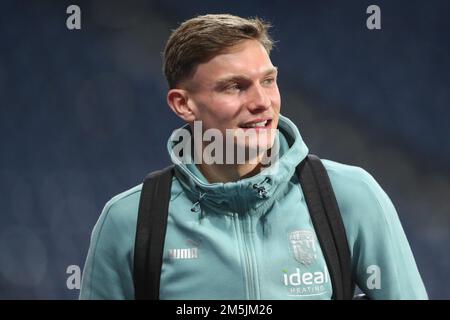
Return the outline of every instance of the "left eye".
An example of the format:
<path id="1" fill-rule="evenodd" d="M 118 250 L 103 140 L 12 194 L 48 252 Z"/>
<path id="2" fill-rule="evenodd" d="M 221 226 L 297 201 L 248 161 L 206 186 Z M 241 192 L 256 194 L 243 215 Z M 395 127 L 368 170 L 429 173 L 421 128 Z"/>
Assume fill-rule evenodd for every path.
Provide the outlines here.
<path id="1" fill-rule="evenodd" d="M 242 87 L 238 84 L 233 84 L 235 85 L 231 85 L 225 90 L 230 91 L 236 91 L 236 90 L 238 91 L 242 89 Z"/>
<path id="2" fill-rule="evenodd" d="M 267 78 L 269 79 L 265 79 L 263 82 L 266 84 L 271 84 L 276 80 L 273 78 Z"/>

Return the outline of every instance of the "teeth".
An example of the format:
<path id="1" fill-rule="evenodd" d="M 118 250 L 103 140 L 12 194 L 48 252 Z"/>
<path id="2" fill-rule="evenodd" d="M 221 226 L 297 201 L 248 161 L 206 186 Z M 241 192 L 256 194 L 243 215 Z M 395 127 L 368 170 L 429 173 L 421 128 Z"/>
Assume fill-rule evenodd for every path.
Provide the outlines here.
<path id="1" fill-rule="evenodd" d="M 243 127 L 250 128 L 261 127 L 265 127 L 268 121 L 266 121 L 268 120 L 256 123 L 249 124 L 243 125 Z"/>

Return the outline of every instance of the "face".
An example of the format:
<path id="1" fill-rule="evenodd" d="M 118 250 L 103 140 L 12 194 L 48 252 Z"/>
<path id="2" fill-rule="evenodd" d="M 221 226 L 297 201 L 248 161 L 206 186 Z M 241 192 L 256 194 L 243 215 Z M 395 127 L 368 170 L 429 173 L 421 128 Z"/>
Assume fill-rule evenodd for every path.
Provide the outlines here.
<path id="1" fill-rule="evenodd" d="M 235 134 L 250 131 L 256 135 L 249 134 L 250 139 L 245 140 L 244 145 L 237 147 L 252 148 L 258 147 L 260 151 L 270 148 L 274 141 L 274 134 L 267 134 L 277 129 L 281 102 L 277 81 L 277 70 L 273 65 L 264 47 L 257 40 L 247 40 L 216 56 L 207 62 L 199 65 L 191 78 L 186 81 L 187 95 L 187 104 L 192 111 L 196 121 L 202 121 L 202 126 L 204 131 L 211 128 L 215 128 L 221 131 L 225 140 L 226 129 L 231 129 Z"/>

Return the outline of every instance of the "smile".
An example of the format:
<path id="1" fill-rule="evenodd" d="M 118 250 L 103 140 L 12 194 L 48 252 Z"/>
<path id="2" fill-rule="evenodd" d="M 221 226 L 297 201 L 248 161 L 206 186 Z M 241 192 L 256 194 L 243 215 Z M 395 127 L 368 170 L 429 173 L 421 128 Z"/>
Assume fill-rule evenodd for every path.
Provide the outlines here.
<path id="1" fill-rule="evenodd" d="M 268 120 L 264 120 L 256 122 L 252 122 L 240 125 L 239 127 L 242 128 L 269 128 L 271 125 L 272 119 L 266 119 Z"/>

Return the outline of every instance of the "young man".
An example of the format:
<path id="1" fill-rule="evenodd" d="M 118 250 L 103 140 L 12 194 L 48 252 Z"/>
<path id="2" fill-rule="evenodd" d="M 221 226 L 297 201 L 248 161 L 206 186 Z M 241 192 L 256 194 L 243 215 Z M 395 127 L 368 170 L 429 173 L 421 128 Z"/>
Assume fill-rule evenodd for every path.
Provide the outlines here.
<path id="1" fill-rule="evenodd" d="M 308 150 L 296 126 L 288 119 L 280 115 L 281 98 L 277 85 L 277 71 L 269 56 L 273 44 L 267 32 L 268 25 L 259 19 L 245 19 L 230 15 L 205 15 L 188 20 L 172 33 L 165 48 L 164 69 L 169 85 L 167 101 L 172 110 L 187 123 L 184 128 L 194 135 L 194 149 L 183 153 L 201 158 L 193 163 L 180 160 L 177 141 L 169 139 L 168 150 L 175 165 L 175 175 L 172 180 L 160 278 L 159 299 L 330 299 L 334 295 L 328 268 L 295 169 L 307 156 Z M 360 168 L 323 159 L 343 220 L 351 258 L 351 277 L 369 299 L 427 299 L 427 295 L 407 240 L 394 207 L 389 198 L 369 173 Z M 133 264 L 137 217 L 142 184 L 110 199 L 94 228 L 84 271 L 80 299 L 134 299 Z M 204 138 L 209 129 L 224 136 L 214 154 L 206 152 L 212 139 Z M 238 162 L 237 150 L 246 150 L 245 157 Z M 243 141 L 238 136 L 251 131 Z M 267 156 L 272 159 L 267 166 L 263 161 Z M 230 142 L 234 153 L 230 156 Z M 250 150 L 257 150 L 251 157 Z"/>

